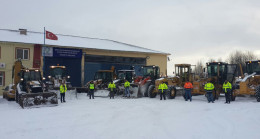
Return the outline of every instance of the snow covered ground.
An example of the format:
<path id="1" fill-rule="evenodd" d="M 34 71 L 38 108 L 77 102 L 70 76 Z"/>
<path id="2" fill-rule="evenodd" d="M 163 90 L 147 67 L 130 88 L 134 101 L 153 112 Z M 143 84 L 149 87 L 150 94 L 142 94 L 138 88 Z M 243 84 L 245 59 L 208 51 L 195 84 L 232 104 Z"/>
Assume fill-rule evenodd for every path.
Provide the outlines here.
<path id="1" fill-rule="evenodd" d="M 225 138 L 232 139 L 260 139 L 260 105 L 254 98 L 246 97 L 238 97 L 236 101 L 229 104 L 224 104 L 224 96 L 214 103 L 207 104 L 205 96 L 194 96 L 192 102 L 185 102 L 181 96 L 172 100 L 160 101 L 158 97 L 154 99 L 147 98 L 133 99 L 123 99 L 118 97 L 113 100 L 109 100 L 109 98 L 97 97 L 93 100 L 89 100 L 85 94 L 79 94 L 77 100 L 73 92 L 71 95 L 67 94 L 67 103 L 62 103 L 55 107 L 43 107 L 39 108 L 23 109 L 13 101 L 8 101 L 0 98 L 0 139 L 15 139 L 19 138 L 26 139 L 76 139 L 80 138 L 91 139 L 221 139 Z"/>

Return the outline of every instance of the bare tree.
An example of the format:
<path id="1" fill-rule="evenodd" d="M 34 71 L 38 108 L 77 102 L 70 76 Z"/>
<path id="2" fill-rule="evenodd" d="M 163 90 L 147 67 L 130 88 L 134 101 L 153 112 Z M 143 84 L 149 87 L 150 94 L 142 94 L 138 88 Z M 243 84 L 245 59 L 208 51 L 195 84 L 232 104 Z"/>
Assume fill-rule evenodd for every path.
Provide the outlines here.
<path id="1" fill-rule="evenodd" d="M 243 71 L 245 71 L 245 67 L 246 67 L 245 63 L 246 61 L 255 60 L 257 59 L 257 57 L 253 52 L 249 51 L 243 51 L 245 52 L 241 51 L 237 50 L 238 51 L 231 52 L 227 60 L 230 64 L 241 64 L 243 69 Z"/>
<path id="2" fill-rule="evenodd" d="M 205 64 L 204 63 L 202 60 L 198 60 L 200 61 L 197 61 L 195 69 L 195 74 L 201 76 L 203 73 L 203 69 Z"/>

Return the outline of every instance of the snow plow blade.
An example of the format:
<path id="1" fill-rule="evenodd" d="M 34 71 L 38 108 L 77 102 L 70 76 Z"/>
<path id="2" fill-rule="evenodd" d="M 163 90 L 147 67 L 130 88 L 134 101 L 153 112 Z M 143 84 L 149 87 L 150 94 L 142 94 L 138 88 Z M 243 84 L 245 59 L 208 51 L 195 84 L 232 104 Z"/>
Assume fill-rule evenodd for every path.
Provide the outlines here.
<path id="1" fill-rule="evenodd" d="M 57 94 L 53 92 L 43 92 L 39 93 L 24 93 L 19 95 L 19 101 L 18 101 L 20 106 L 23 108 L 37 107 L 48 106 L 54 106 L 58 105 L 58 101 Z"/>

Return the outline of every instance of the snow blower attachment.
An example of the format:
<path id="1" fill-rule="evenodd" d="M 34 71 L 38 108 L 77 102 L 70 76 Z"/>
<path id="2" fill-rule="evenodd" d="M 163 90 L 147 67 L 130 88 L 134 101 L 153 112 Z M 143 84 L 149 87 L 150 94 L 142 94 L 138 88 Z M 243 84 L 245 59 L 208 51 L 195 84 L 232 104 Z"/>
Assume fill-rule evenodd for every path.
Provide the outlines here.
<path id="1" fill-rule="evenodd" d="M 22 108 L 23 108 L 42 105 L 50 106 L 57 105 L 58 101 L 57 94 L 53 92 L 47 92 L 46 86 L 44 82 L 45 78 L 42 78 L 41 73 L 39 69 L 27 69 L 23 67 L 22 63 L 20 60 L 16 61 L 13 67 L 13 74 L 12 78 L 14 79 L 14 83 L 12 93 L 15 93 L 15 99 L 17 103 L 19 103 Z"/>

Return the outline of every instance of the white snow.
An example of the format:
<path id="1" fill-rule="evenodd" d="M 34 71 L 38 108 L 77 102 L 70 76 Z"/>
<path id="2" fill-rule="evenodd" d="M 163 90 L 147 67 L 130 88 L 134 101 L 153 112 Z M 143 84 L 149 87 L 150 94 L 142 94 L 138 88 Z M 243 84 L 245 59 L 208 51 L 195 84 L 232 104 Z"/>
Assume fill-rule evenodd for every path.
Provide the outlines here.
<path id="1" fill-rule="evenodd" d="M 93 100 L 89 100 L 85 93 L 79 94 L 76 100 L 74 92 L 66 93 L 66 103 L 62 103 L 55 107 L 47 107 L 27 109 L 23 109 L 13 101 L 8 101 L 0 98 L 0 109 L 1 113 L 0 122 L 0 139 L 15 139 L 19 138 L 34 139 L 76 139 L 80 138 L 91 139 L 221 139 L 225 138 L 230 139 L 259 139 L 260 135 L 260 103 L 256 102 L 255 98 L 251 97 L 237 97 L 236 101 L 229 104 L 224 104 L 224 96 L 213 103 L 208 104 L 204 96 L 193 96 L 193 102 L 185 101 L 179 96 L 172 100 L 160 101 L 158 97 L 153 99 L 148 98 L 132 99 L 123 99 L 119 97 L 112 99 L 101 97 L 97 97 Z"/>
<path id="2" fill-rule="evenodd" d="M 82 37 L 55 34 L 58 38 L 58 40 L 52 40 L 46 39 L 45 42 L 46 45 L 63 46 L 73 47 L 84 48 L 100 49 L 105 50 L 127 51 L 137 52 L 152 53 L 156 53 L 163 54 L 167 55 L 167 53 L 162 52 L 149 49 L 124 43 L 111 40 L 94 38 Z M 20 32 L 15 30 L 11 31 L 7 30 L 0 30 L 0 41 L 7 42 L 16 42 L 34 44 L 43 44 L 44 42 L 44 33 L 32 32 L 27 31 L 27 35 L 20 35 Z"/>

